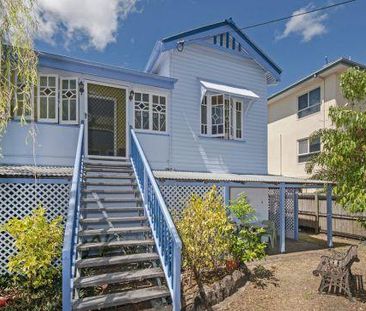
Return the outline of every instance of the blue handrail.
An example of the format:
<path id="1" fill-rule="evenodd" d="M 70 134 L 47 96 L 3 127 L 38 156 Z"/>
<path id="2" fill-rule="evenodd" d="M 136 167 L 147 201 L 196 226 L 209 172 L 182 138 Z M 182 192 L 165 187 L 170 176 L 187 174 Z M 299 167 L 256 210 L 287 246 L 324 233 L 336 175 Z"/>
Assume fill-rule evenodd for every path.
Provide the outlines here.
<path id="1" fill-rule="evenodd" d="M 79 131 L 78 140 L 71 187 L 68 211 L 65 229 L 64 240 L 62 252 L 62 307 L 63 311 L 68 311 L 72 310 L 73 286 L 73 280 L 75 272 L 76 249 L 79 220 L 81 197 L 81 193 L 83 165 L 84 134 L 84 124 L 81 123 Z"/>
<path id="2" fill-rule="evenodd" d="M 130 132 L 130 147 L 131 145 L 130 155 L 132 164 L 137 180 L 140 191 L 141 191 L 146 212 L 152 231 L 156 246 L 163 268 L 171 295 L 172 299 L 173 310 L 177 311 L 181 309 L 181 256 L 182 244 L 169 212 L 164 201 L 157 183 L 154 177 L 146 157 L 133 129 L 131 127 Z"/>

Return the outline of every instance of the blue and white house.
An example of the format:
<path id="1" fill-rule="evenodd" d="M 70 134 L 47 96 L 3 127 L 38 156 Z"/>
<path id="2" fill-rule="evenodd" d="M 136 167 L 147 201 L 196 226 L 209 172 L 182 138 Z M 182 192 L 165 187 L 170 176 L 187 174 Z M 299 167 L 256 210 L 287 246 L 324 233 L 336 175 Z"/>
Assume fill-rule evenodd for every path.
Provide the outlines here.
<path id="1" fill-rule="evenodd" d="M 32 95 L 33 109 L 27 114 L 28 124 L 22 127 L 16 117 L 23 98 L 15 97 L 14 115 L 2 140 L 2 154 L 0 172 L 3 176 L 1 188 L 22 193 L 28 186 L 47 193 L 51 201 L 39 200 L 56 214 L 54 201 L 61 198 L 60 184 L 65 194 L 71 188 L 70 197 L 58 203 L 60 213 L 67 211 L 63 260 L 63 310 L 91 310 L 134 303 L 144 303 L 160 299 L 173 305 L 174 310 L 180 310 L 181 243 L 172 218 L 178 217 L 190 195 L 194 193 L 204 194 L 215 183 L 226 202 L 245 191 L 260 220 L 271 219 L 275 221 L 280 238 L 280 249 L 285 252 L 285 237 L 297 238 L 297 190 L 302 187 L 323 187 L 323 182 L 267 175 L 267 86 L 279 82 L 281 69 L 230 19 L 214 24 L 198 28 L 165 38 L 157 42 L 143 72 L 39 52 L 39 82 Z M 110 291 L 96 296 L 88 295 L 87 288 L 109 283 Z M 128 282 L 142 282 L 138 288 L 127 292 L 116 285 Z M 115 266 L 137 264 L 139 269 L 116 271 Z M 331 245 L 331 200 L 328 200 L 329 224 L 329 245 Z M 0 206 L 4 210 L 18 205 L 7 196 L 7 203 Z M 146 279 L 156 283 L 153 287 L 145 285 Z M 3 221 L 14 214 L 7 212 Z"/>

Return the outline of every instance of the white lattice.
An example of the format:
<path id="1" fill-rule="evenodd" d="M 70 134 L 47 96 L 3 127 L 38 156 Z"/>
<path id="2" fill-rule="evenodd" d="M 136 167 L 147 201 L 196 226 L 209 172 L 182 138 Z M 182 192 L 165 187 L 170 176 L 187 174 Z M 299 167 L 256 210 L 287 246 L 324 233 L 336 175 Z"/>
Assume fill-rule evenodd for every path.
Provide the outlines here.
<path id="1" fill-rule="evenodd" d="M 286 237 L 293 239 L 295 235 L 294 208 L 294 189 L 286 189 L 285 198 L 285 219 Z M 271 188 L 268 193 L 269 219 L 274 222 L 278 233 L 280 229 L 279 206 L 279 188 Z"/>
<path id="2" fill-rule="evenodd" d="M 160 187 L 165 202 L 170 212 L 174 218 L 178 218 L 182 216 L 182 212 L 193 193 L 201 196 L 202 196 L 210 190 L 212 186 L 208 185 L 196 186 L 188 185 L 190 184 L 184 185 L 167 185 L 161 184 Z M 217 187 L 218 193 L 222 196 L 224 196 L 224 187 Z"/>
<path id="3" fill-rule="evenodd" d="M 40 204 L 47 210 L 47 218 L 50 220 L 60 215 L 65 216 L 67 212 L 69 196 L 69 184 L 59 183 L 35 183 L 30 179 L 31 182 L 13 182 L 15 183 L 0 182 L 0 226 L 4 224 L 13 217 L 22 218 L 25 216 L 30 215 L 35 208 Z M 3 274 L 7 272 L 8 257 L 14 254 L 15 250 L 13 246 L 13 239 L 7 232 L 0 232 L 0 274 Z"/>

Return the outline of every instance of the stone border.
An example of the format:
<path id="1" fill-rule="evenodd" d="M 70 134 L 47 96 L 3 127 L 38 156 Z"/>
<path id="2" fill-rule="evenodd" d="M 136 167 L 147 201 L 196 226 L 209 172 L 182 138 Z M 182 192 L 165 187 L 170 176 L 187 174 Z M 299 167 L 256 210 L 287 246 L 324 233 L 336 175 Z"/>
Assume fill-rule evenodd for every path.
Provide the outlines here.
<path id="1" fill-rule="evenodd" d="M 250 275 L 240 270 L 236 270 L 227 275 L 220 280 L 212 284 L 208 285 L 204 285 L 204 289 L 206 294 L 207 302 L 210 306 L 214 306 L 233 294 L 241 287 L 245 285 L 249 280 Z M 182 310 L 189 311 L 201 311 L 205 310 L 205 306 L 200 295 L 198 291 L 198 287 L 195 282 L 192 286 L 188 288 L 183 287 Z"/>

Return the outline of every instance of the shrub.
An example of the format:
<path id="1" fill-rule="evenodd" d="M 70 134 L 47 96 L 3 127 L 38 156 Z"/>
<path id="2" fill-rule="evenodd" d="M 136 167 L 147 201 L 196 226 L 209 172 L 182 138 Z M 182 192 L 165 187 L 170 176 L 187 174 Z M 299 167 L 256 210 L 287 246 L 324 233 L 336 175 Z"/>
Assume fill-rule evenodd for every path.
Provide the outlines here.
<path id="1" fill-rule="evenodd" d="M 242 194 L 239 198 L 233 201 L 229 207 L 234 216 L 238 218 L 241 222 L 234 232 L 231 247 L 231 252 L 235 259 L 236 259 L 243 263 L 265 257 L 265 253 L 266 243 L 261 243 L 261 235 L 266 231 L 262 228 L 256 228 L 250 224 L 256 220 L 255 211 L 248 202 L 246 196 Z"/>
<path id="2" fill-rule="evenodd" d="M 218 194 L 215 185 L 211 190 L 205 195 L 203 199 L 197 195 L 193 195 L 188 202 L 188 206 L 184 209 L 182 218 L 177 225 L 183 244 L 184 264 L 189 266 L 193 269 L 195 274 L 199 274 L 204 270 L 211 270 L 216 268 L 224 262 L 226 256 L 230 250 L 230 238 L 234 227 L 229 222 L 223 202 L 223 198 Z"/>
<path id="3" fill-rule="evenodd" d="M 15 240 L 14 245 L 18 252 L 9 258 L 8 268 L 11 273 L 14 273 L 15 278 L 23 282 L 27 290 L 35 290 L 41 287 L 51 286 L 53 283 L 53 279 L 58 277 L 60 270 L 53 266 L 53 262 L 61 256 L 61 247 L 63 236 L 63 231 L 61 223 L 62 218 L 61 216 L 49 222 L 47 220 L 45 214 L 45 209 L 40 207 L 34 211 L 32 215 L 19 219 L 14 218 L 10 220 L 4 225 L 2 229 L 8 232 Z"/>

